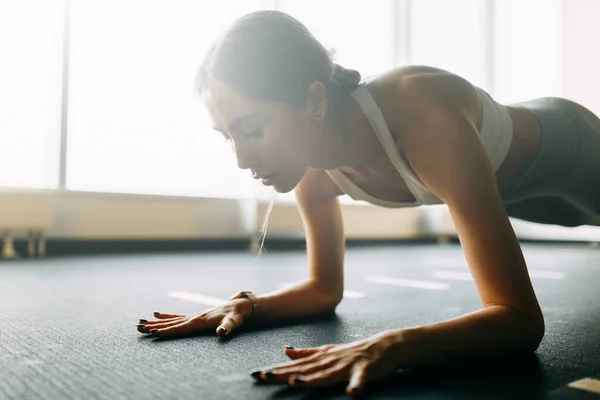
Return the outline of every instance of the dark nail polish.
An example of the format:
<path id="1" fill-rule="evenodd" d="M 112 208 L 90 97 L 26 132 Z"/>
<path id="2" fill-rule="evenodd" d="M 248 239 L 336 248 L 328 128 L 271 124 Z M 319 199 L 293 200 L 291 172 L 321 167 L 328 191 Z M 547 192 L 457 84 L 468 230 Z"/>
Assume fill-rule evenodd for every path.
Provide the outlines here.
<path id="1" fill-rule="evenodd" d="M 138 323 L 137 328 L 143 328 L 147 326 L 143 324 L 139 324 Z"/>
<path id="2" fill-rule="evenodd" d="M 349 390 L 349 394 L 351 395 L 355 395 L 359 394 L 360 390 L 358 388 L 354 387 Z"/>
<path id="3" fill-rule="evenodd" d="M 270 371 L 267 371 L 265 374 L 265 376 L 267 379 L 271 379 L 275 377 L 276 375 L 276 374 Z"/>
<path id="4" fill-rule="evenodd" d="M 295 348 L 292 346 L 285 346 L 285 349 L 289 349 L 293 350 Z"/>
<path id="5" fill-rule="evenodd" d="M 251 373 L 251 376 L 256 379 L 259 379 L 261 374 L 261 371 L 256 371 Z"/>
<path id="6" fill-rule="evenodd" d="M 139 322 L 141 324 L 147 324 L 148 322 L 148 321 L 144 319 L 140 319 Z"/>
<path id="7" fill-rule="evenodd" d="M 148 332 L 151 334 L 159 332 L 158 331 L 158 329 L 153 329 Z"/>
<path id="8" fill-rule="evenodd" d="M 301 377 L 295 377 L 294 380 L 295 383 L 300 384 L 304 383 L 304 379 Z"/>
<path id="9" fill-rule="evenodd" d="M 157 312 L 152 313 L 155 315 L 159 315 L 161 313 Z"/>

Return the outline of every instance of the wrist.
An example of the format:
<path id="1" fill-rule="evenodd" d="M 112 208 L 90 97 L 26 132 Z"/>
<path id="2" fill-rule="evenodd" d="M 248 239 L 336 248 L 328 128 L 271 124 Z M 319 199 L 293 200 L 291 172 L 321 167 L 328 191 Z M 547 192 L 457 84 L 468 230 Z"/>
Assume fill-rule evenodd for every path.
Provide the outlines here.
<path id="1" fill-rule="evenodd" d="M 418 328 L 406 328 L 408 329 L 389 330 L 376 335 L 377 340 L 382 343 L 386 353 L 396 362 L 397 368 L 411 368 L 419 365 L 423 356 L 422 347 L 419 341 L 419 332 Z"/>
<path id="2" fill-rule="evenodd" d="M 253 305 L 251 301 L 247 298 L 240 298 L 238 299 L 231 300 L 231 301 L 237 313 L 241 314 L 244 318 L 252 316 L 253 309 Z"/>
<path id="3" fill-rule="evenodd" d="M 232 296 L 229 300 L 234 300 L 243 299 L 249 302 L 251 306 L 249 314 L 243 315 L 246 317 L 250 317 L 253 319 L 260 319 L 262 315 L 262 305 L 260 299 L 251 291 L 241 291 Z"/>

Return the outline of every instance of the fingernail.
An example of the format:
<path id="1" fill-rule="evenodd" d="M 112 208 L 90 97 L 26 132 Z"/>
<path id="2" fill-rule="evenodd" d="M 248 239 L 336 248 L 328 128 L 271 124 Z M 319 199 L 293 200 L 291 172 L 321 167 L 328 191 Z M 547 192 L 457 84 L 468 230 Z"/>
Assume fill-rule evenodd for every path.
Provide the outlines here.
<path id="1" fill-rule="evenodd" d="M 147 324 L 148 322 L 148 321 L 144 319 L 140 319 L 139 322 L 141 324 Z"/>
<path id="2" fill-rule="evenodd" d="M 152 314 L 157 315 L 162 314 L 158 312 L 155 312 Z"/>
<path id="3" fill-rule="evenodd" d="M 265 374 L 265 378 L 267 379 L 271 379 L 275 377 L 277 375 L 271 371 L 267 371 Z"/>
<path id="4" fill-rule="evenodd" d="M 151 334 L 159 332 L 158 331 L 158 329 L 153 329 L 148 332 Z"/>
<path id="5" fill-rule="evenodd" d="M 256 379 L 259 379 L 261 374 L 261 371 L 256 371 L 251 373 L 251 376 Z"/>
<path id="6" fill-rule="evenodd" d="M 351 395 L 355 395 L 359 393 L 359 388 L 354 387 L 349 389 L 349 394 Z"/>
<path id="7" fill-rule="evenodd" d="M 285 349 L 288 349 L 293 350 L 295 348 L 292 346 L 285 346 Z"/>
<path id="8" fill-rule="evenodd" d="M 293 379 L 294 383 L 300 384 L 304 383 L 304 379 L 302 377 L 298 376 Z"/>
<path id="9" fill-rule="evenodd" d="M 227 329 L 223 327 L 220 327 L 219 330 L 220 333 L 225 334 L 227 333 Z"/>
<path id="10" fill-rule="evenodd" d="M 139 324 L 138 323 L 137 328 L 143 328 L 147 326 L 143 324 Z"/>

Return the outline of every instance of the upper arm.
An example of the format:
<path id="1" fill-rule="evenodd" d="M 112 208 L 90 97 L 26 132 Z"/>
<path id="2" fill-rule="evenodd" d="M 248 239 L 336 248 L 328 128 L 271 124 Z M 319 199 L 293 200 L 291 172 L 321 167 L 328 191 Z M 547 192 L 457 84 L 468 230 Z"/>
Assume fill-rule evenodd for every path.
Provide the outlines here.
<path id="1" fill-rule="evenodd" d="M 343 292 L 343 267 L 345 243 L 341 210 L 338 198 L 337 188 L 328 176 L 325 171 L 309 170 L 305 175 L 295 191 L 299 211 L 303 222 L 305 234 L 310 278 L 320 290 L 341 299 Z"/>
<path id="2" fill-rule="evenodd" d="M 419 119 L 409 130 L 404 144 L 406 155 L 417 174 L 426 186 L 447 205 L 483 304 L 488 305 L 503 305 L 520 311 L 535 319 L 536 324 L 542 318 L 540 309 L 532 287 L 520 246 L 506 213 L 499 191 L 493 167 L 478 133 L 475 122 L 468 110 L 473 108 L 473 97 L 469 97 L 469 92 L 473 88 L 465 87 L 466 95 L 464 104 L 439 96 L 425 82 L 424 86 L 414 88 L 416 106 L 428 110 L 425 118 Z"/>

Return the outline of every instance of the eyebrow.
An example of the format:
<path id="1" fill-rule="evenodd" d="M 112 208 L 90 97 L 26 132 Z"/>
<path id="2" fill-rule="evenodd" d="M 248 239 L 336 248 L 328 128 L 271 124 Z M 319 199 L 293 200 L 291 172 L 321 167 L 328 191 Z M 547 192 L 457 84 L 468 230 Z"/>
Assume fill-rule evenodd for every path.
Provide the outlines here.
<path id="1" fill-rule="evenodd" d="M 259 114 L 258 112 L 254 112 L 254 113 L 247 114 L 236 118 L 229 124 L 229 128 L 233 130 L 234 129 L 238 128 L 242 123 L 254 117 Z M 213 129 L 223 133 L 223 130 L 217 127 L 213 126 Z"/>

